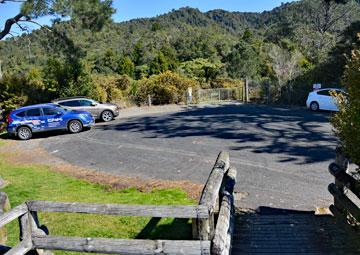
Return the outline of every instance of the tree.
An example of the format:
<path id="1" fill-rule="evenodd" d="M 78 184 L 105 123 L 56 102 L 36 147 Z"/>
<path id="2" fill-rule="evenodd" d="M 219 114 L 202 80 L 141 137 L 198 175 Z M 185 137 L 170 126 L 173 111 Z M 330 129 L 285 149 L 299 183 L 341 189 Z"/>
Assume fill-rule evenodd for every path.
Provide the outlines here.
<path id="1" fill-rule="evenodd" d="M 221 73 L 221 69 L 222 69 L 224 65 L 220 62 L 219 61 L 213 62 L 207 59 L 198 58 L 190 61 L 184 62 L 180 65 L 180 71 L 186 75 L 187 77 L 195 79 L 203 83 L 207 83 L 212 80 L 216 79 L 217 76 Z"/>
<path id="2" fill-rule="evenodd" d="M 117 72 L 122 75 L 127 75 L 131 77 L 134 75 L 135 68 L 134 64 L 129 56 L 126 56 L 120 59 L 118 64 L 118 68 Z"/>
<path id="3" fill-rule="evenodd" d="M 314 26 L 316 31 L 322 34 L 324 34 L 335 29 L 339 22 L 343 20 L 352 10 L 351 6 L 343 6 L 355 1 L 349 0 L 323 0 L 315 1 L 311 0 L 313 21 Z"/>
<path id="4" fill-rule="evenodd" d="M 227 70 L 231 78 L 239 79 L 250 78 L 255 78 L 258 72 L 260 63 L 259 55 L 256 51 L 253 45 L 252 45 L 246 40 L 242 40 L 235 46 L 230 54 L 226 58 L 227 62 L 228 62 L 227 66 Z M 247 37 L 249 35 L 246 33 Z"/>
<path id="5" fill-rule="evenodd" d="M 10 33 L 13 25 L 17 24 L 22 30 L 27 30 L 22 24 L 25 22 L 35 23 L 41 26 L 33 20 L 46 15 L 60 15 L 64 17 L 70 17 L 72 21 L 80 24 L 84 28 L 98 31 L 108 22 L 111 20 L 111 16 L 115 11 L 112 7 L 112 0 L 90 0 L 88 1 L 76 0 L 5 0 L 0 0 L 0 5 L 10 2 L 23 2 L 19 13 L 5 22 L 4 28 L 0 33 L 0 40 Z"/>
<path id="6" fill-rule="evenodd" d="M 290 51 L 289 49 L 283 48 L 277 45 L 272 45 L 269 52 L 270 59 L 272 60 L 272 64 L 273 70 L 277 79 L 279 87 L 278 86 L 277 92 L 280 96 L 283 88 L 287 87 L 288 103 L 291 103 L 292 83 L 293 79 L 297 77 L 301 72 L 301 61 L 303 57 L 301 53 L 297 50 Z"/>

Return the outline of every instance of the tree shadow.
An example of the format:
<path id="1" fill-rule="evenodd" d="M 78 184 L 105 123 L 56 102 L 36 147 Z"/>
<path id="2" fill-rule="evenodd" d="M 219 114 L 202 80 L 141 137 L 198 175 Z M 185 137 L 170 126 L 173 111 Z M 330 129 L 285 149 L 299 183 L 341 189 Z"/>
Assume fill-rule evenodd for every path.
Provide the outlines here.
<path id="1" fill-rule="evenodd" d="M 161 218 L 152 218 L 142 231 L 136 236 L 136 239 L 141 239 L 164 240 L 192 240 L 192 227 L 191 222 L 187 219 L 173 219 L 170 223 L 164 224 L 159 224 Z"/>
<path id="2" fill-rule="evenodd" d="M 279 154 L 283 157 L 278 162 L 293 162 L 297 164 L 304 164 L 327 161 L 333 158 L 333 150 L 336 145 L 336 139 L 328 126 L 330 114 L 326 112 L 314 113 L 304 109 L 296 108 L 286 108 L 250 105 L 237 105 L 205 106 L 193 107 L 186 111 L 170 114 L 147 117 L 139 117 L 131 118 L 126 121 L 111 125 L 97 127 L 96 129 L 132 132 L 140 133 L 144 139 L 166 138 L 170 139 L 192 137 L 207 137 L 219 139 L 219 146 L 234 151 L 246 150 L 259 154 Z"/>

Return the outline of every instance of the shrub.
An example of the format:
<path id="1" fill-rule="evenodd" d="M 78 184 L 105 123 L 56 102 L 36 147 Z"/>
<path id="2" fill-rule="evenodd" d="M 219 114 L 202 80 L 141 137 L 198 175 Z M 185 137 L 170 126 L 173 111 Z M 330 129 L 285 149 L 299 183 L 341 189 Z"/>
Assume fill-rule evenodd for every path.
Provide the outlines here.
<path id="1" fill-rule="evenodd" d="M 130 86 L 131 84 L 131 79 L 126 75 L 106 75 L 108 76 L 100 75 L 93 75 L 92 79 L 94 83 L 95 87 L 95 93 L 92 98 L 99 100 L 99 101 L 118 102 L 122 100 L 124 96 L 123 95 Z"/>
<path id="2" fill-rule="evenodd" d="M 341 141 L 343 147 L 354 163 L 360 166 L 360 50 L 354 50 L 351 57 L 348 61 L 344 76 L 343 83 L 347 90 L 348 94 L 347 98 L 341 95 L 338 95 L 339 99 L 339 105 L 340 111 L 333 117 L 332 122 L 336 132 Z"/>
<path id="3" fill-rule="evenodd" d="M 6 73 L 0 81 L 0 108 L 3 109 L 5 114 L 6 114 L 12 110 L 26 104 L 40 103 L 41 102 L 48 99 L 47 91 L 43 88 L 42 83 L 40 76 L 40 71 L 33 69 L 28 72 L 30 73 L 22 74 L 12 74 Z"/>
<path id="4" fill-rule="evenodd" d="M 152 97 L 154 104 L 167 104 L 183 102 L 185 101 L 185 96 L 186 90 L 190 87 L 195 88 L 199 85 L 196 81 L 183 77 L 176 73 L 169 71 L 163 73 L 158 75 L 154 75 L 147 79 L 145 78 L 139 81 L 136 87 L 136 92 L 135 99 L 139 105 L 147 101 L 148 95 Z"/>

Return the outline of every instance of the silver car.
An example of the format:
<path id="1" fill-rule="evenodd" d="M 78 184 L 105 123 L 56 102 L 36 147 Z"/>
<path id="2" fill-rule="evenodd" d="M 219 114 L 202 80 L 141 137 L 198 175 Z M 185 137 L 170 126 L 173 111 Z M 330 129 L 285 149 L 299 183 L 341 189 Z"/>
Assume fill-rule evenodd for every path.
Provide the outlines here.
<path id="1" fill-rule="evenodd" d="M 119 108 L 117 105 L 109 103 L 100 103 L 92 99 L 84 97 L 67 97 L 69 98 L 64 98 L 53 100 L 52 102 L 59 105 L 64 108 L 72 110 L 77 110 L 86 111 L 91 113 L 95 119 L 99 119 L 105 122 L 111 121 L 112 120 L 119 115 Z"/>

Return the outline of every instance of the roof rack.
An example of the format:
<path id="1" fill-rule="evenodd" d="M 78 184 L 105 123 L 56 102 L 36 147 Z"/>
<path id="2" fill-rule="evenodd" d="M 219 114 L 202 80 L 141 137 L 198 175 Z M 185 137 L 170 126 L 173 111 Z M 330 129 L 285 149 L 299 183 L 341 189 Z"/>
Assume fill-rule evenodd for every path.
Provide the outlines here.
<path id="1" fill-rule="evenodd" d="M 66 100 L 71 99 L 79 99 L 88 98 L 84 96 L 74 96 L 72 97 L 67 97 L 55 99 L 54 98 L 53 102 L 56 101 Z"/>

